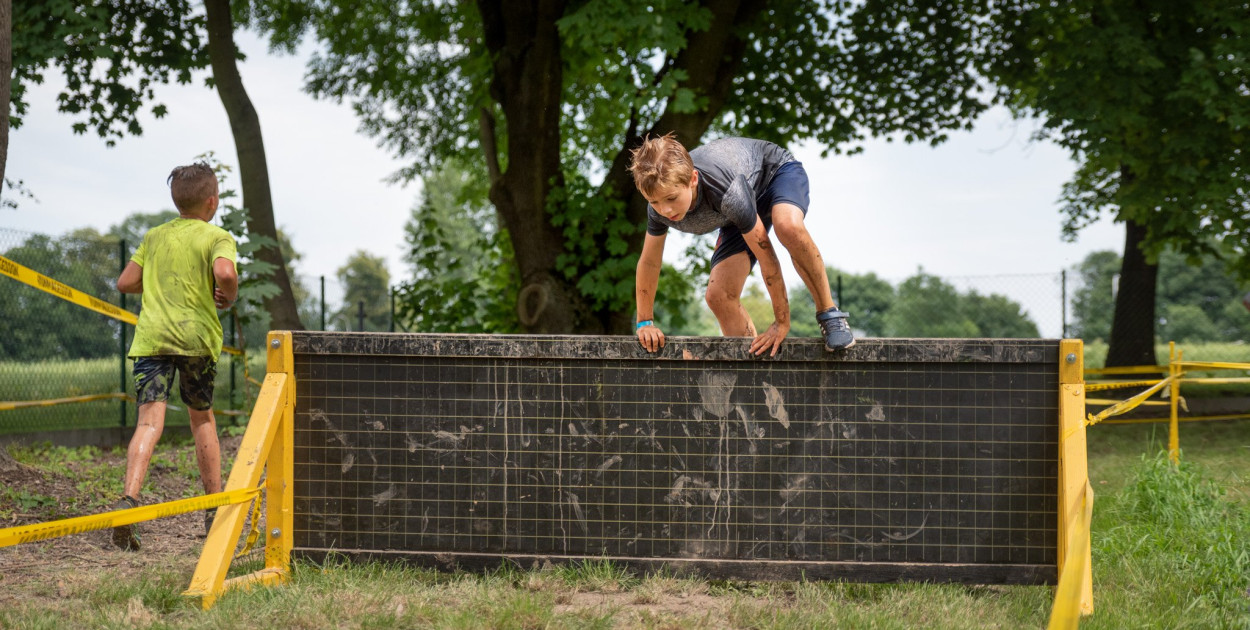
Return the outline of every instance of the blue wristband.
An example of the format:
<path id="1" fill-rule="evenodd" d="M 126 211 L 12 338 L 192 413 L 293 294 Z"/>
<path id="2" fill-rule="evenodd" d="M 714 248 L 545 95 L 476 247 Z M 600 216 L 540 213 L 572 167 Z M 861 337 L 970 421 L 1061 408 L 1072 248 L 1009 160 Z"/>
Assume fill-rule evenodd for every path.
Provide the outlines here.
<path id="1" fill-rule="evenodd" d="M 641 321 L 636 324 L 636 331 L 646 326 L 654 325 L 654 321 L 649 319 Z"/>

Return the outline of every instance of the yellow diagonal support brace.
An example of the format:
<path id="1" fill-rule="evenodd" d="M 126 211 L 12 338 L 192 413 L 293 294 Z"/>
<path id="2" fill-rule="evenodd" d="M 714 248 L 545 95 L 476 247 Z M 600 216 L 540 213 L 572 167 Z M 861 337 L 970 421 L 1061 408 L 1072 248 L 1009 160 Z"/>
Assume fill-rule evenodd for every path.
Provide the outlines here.
<path id="1" fill-rule="evenodd" d="M 259 482 L 270 450 L 288 412 L 287 408 L 291 401 L 290 380 L 286 373 L 272 373 L 266 375 L 228 481 L 227 490 L 256 487 Z M 190 585 L 184 596 L 201 597 L 201 604 L 207 610 L 222 592 L 226 574 L 244 524 L 246 509 L 241 505 L 232 505 L 219 509 L 207 538 Z"/>

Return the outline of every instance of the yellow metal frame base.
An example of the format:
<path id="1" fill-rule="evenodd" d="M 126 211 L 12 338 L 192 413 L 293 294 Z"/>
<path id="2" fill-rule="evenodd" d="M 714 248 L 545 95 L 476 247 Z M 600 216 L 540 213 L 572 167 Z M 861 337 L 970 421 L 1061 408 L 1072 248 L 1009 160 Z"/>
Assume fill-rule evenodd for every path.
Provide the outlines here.
<path id="1" fill-rule="evenodd" d="M 270 332 L 267 342 L 268 369 L 227 483 L 226 490 L 257 487 L 265 471 L 266 507 L 265 568 L 256 572 L 227 580 L 226 576 L 248 513 L 246 504 L 236 504 L 219 508 L 205 543 L 190 585 L 182 595 L 199 599 L 203 609 L 210 609 L 222 594 L 233 588 L 250 588 L 257 585 L 274 585 L 288 580 L 292 546 L 293 510 L 292 482 L 294 474 L 293 458 L 294 370 L 290 332 Z"/>

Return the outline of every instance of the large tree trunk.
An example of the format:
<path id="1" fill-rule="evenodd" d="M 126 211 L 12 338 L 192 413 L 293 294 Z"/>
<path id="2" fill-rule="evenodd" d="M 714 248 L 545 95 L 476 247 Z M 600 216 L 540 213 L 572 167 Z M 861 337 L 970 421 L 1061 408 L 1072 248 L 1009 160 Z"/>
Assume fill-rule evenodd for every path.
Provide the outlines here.
<path id="1" fill-rule="evenodd" d="M 496 122 L 491 112 L 482 111 L 482 144 L 491 178 L 490 197 L 511 237 L 521 278 L 518 314 L 527 333 L 632 333 L 632 308 L 625 311 L 593 310 L 576 286 L 576 278 L 567 281 L 557 269 L 556 258 L 564 252 L 565 240 L 560 229 L 552 225 L 547 210 L 548 193 L 561 183 L 560 130 L 563 82 L 560 38 L 555 23 L 564 13 L 567 3 L 557 0 L 531 0 L 524 2 L 478 0 L 486 45 L 494 60 L 491 94 L 502 110 L 507 138 L 507 171 L 501 169 L 496 140 Z M 627 200 L 627 218 L 638 226 L 645 222 L 646 203 L 634 188 L 628 169 L 629 153 L 645 135 L 675 131 L 687 147 L 697 145 L 713 120 L 720 115 L 743 57 L 746 27 L 764 6 L 763 0 L 706 0 L 714 19 L 708 30 L 691 33 L 688 45 L 675 59 L 673 68 L 687 71 L 689 78 L 681 85 L 708 99 L 706 110 L 677 114 L 669 107 L 656 123 L 640 134 L 636 120 L 625 133 L 623 147 L 615 157 L 600 191 L 606 196 Z M 629 240 L 631 255 L 641 251 L 641 231 Z"/>
<path id="2" fill-rule="evenodd" d="M 11 0 L 0 0 L 0 114 L 0 179 L 0 198 L 3 192 L 7 162 L 7 153 L 9 141 L 9 114 L 11 97 L 12 63 L 12 5 Z"/>
<path id="3" fill-rule="evenodd" d="M 522 285 L 517 307 L 524 331 L 532 333 L 603 333 L 603 328 L 593 317 L 575 284 L 557 271 L 556 259 L 564 250 L 564 239 L 559 229 L 552 225 L 546 209 L 550 190 L 561 181 L 560 154 L 560 128 L 563 85 L 561 47 L 556 21 L 563 16 L 566 3 L 559 0 L 479 0 L 485 43 L 494 61 L 490 92 L 502 111 L 507 141 L 507 170 L 501 168 L 496 141 L 496 122 L 491 111 L 482 111 L 482 145 L 491 179 L 489 196 L 510 234 Z"/>
<path id="4" fill-rule="evenodd" d="M 275 245 L 259 249 L 256 257 L 275 266 L 273 280 L 280 290 L 279 294 L 265 299 L 265 307 L 271 317 L 271 328 L 281 330 L 302 330 L 287 268 L 279 247 L 263 141 L 258 115 L 245 90 L 237 66 L 237 49 L 233 39 L 233 24 L 229 0 L 205 0 L 208 32 L 208 48 L 216 87 L 230 122 L 239 161 L 243 203 L 248 212 L 248 232 L 269 237 Z"/>
<path id="5" fill-rule="evenodd" d="M 1140 247 L 1146 234 L 1146 228 L 1129 219 L 1126 224 L 1126 238 L 1115 304 L 1107 358 L 1105 363 L 1107 367 L 1123 366 L 1156 365 L 1155 346 L 1155 308 L 1158 266 L 1148 262 Z"/>
<path id="6" fill-rule="evenodd" d="M 749 28 L 766 4 L 761 0 L 705 0 L 704 5 L 713 13 L 713 21 L 707 30 L 690 33 L 687 46 L 675 58 L 673 68 L 687 71 L 688 78 L 680 84 L 707 99 L 707 107 L 701 111 L 676 113 L 669 102 L 661 116 L 650 128 L 640 131 L 633 120 L 625 134 L 623 147 L 615 157 L 600 189 L 601 196 L 625 200 L 628 221 L 636 225 L 645 225 L 647 203 L 634 186 L 632 175 L 628 171 L 631 151 L 639 146 L 645 137 L 674 132 L 679 140 L 689 149 L 698 145 L 710 125 L 721 113 L 743 60 Z M 605 328 L 616 335 L 633 333 L 634 312 L 603 312 L 598 314 Z M 643 234 L 641 230 L 628 238 L 628 255 L 638 255 L 642 249 Z"/>

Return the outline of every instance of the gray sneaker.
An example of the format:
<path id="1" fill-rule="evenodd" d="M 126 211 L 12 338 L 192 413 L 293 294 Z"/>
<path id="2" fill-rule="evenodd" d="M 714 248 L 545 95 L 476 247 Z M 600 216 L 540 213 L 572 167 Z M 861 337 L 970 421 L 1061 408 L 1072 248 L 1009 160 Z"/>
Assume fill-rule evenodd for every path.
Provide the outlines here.
<path id="1" fill-rule="evenodd" d="M 115 546 L 123 550 L 132 551 L 138 551 L 142 545 L 135 524 L 116 526 L 113 530 L 112 542 Z M 139 504 L 137 500 L 129 496 L 123 496 L 114 506 L 114 511 L 128 509 L 138 507 Z"/>
<path id="2" fill-rule="evenodd" d="M 851 347 L 856 343 L 847 321 L 848 314 L 833 307 L 817 313 L 816 318 L 821 328 L 826 350 L 835 351 Z"/>

